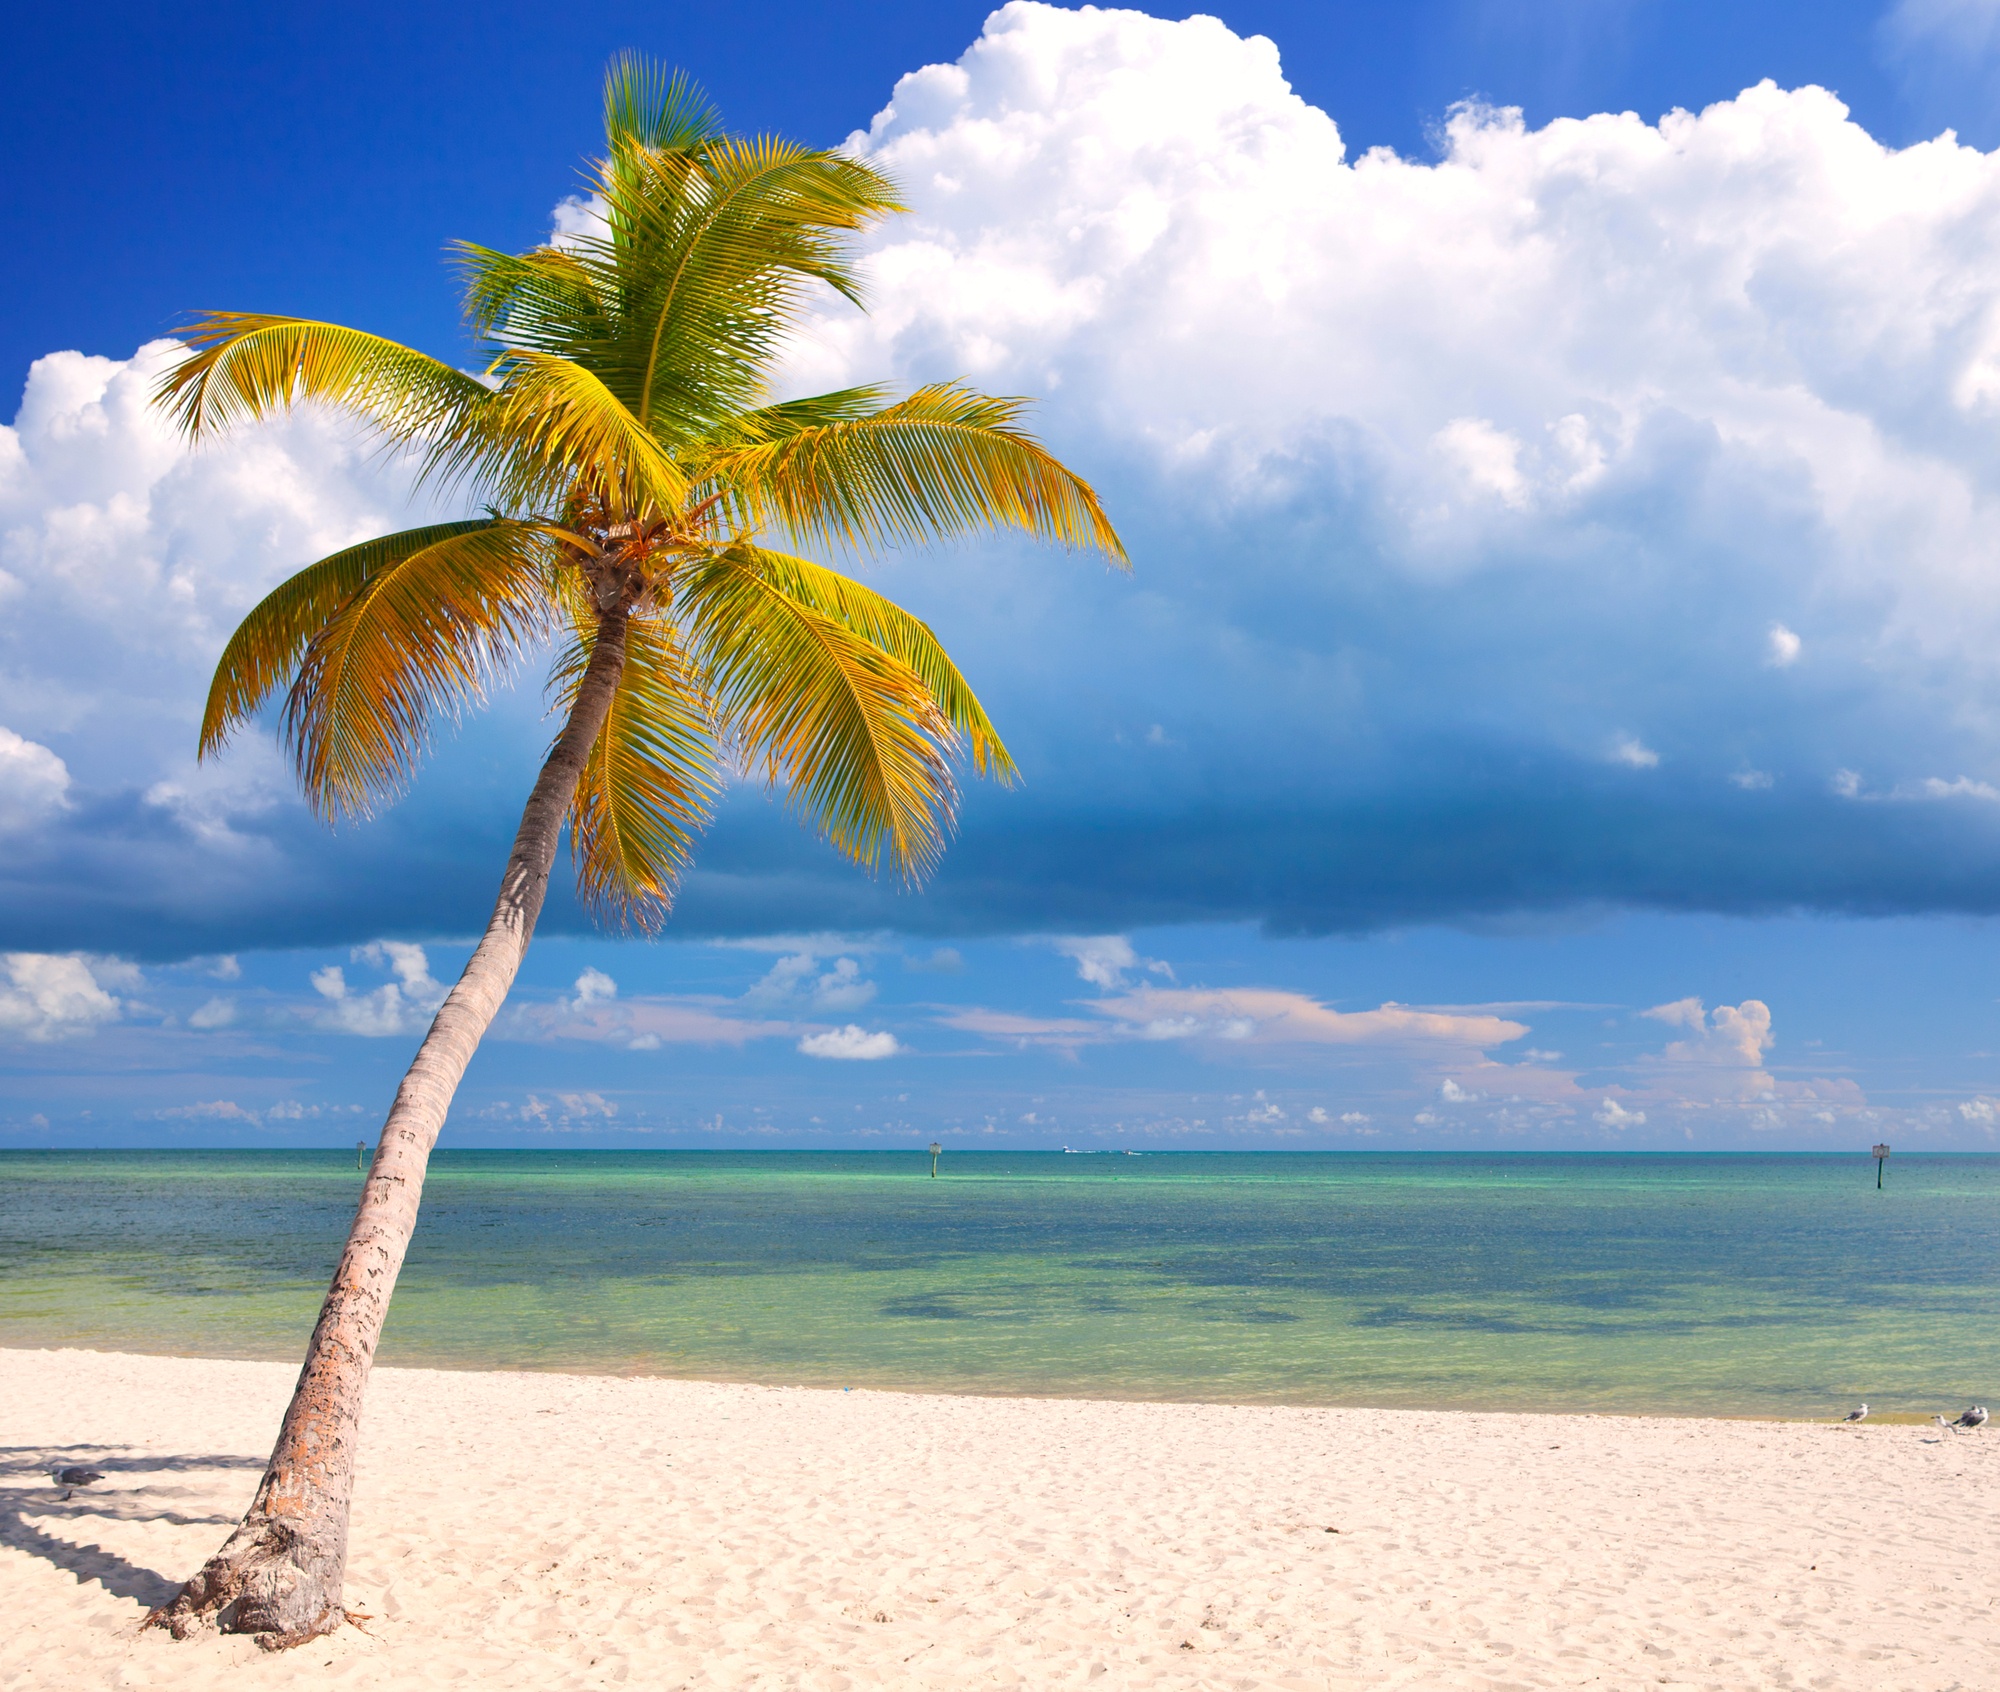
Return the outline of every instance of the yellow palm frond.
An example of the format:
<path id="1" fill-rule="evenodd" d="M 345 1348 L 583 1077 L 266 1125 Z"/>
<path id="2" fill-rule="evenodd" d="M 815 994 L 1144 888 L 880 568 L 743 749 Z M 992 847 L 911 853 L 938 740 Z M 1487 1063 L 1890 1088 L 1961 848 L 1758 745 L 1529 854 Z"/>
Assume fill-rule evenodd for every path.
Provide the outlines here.
<path id="1" fill-rule="evenodd" d="M 950 770 L 957 735 L 920 674 L 900 659 L 834 618 L 793 598 L 765 576 L 724 557 L 694 568 L 679 583 L 679 602 L 687 617 L 689 653 L 709 680 L 721 724 L 752 766 L 761 770 L 838 850 L 871 869 L 886 855 L 907 880 L 920 880 L 936 862 L 956 810 L 957 790 Z"/>
<path id="2" fill-rule="evenodd" d="M 591 369 L 575 360 L 519 350 L 507 355 L 505 380 L 485 430 L 458 453 L 458 465 L 479 475 L 501 504 L 517 509 L 555 509 L 580 497 L 604 509 L 640 517 L 672 513 L 685 502 L 688 482 L 674 459 Z"/>
<path id="3" fill-rule="evenodd" d="M 547 635 L 554 620 L 549 588 L 553 547 L 542 525 L 497 522 L 426 544 L 372 572 L 306 643 L 284 707 L 282 728 L 305 795 L 322 815 L 367 815 L 376 799 L 393 796 L 406 784 L 440 714 L 452 716 L 483 698 L 487 687 L 525 647 Z"/>
<path id="4" fill-rule="evenodd" d="M 721 785 L 721 758 L 714 712 L 701 678 L 689 663 L 671 624 L 657 616 L 635 615 L 625 624 L 626 653 L 617 693 L 582 775 L 568 820 L 580 901 L 598 915 L 650 933 L 660 928 Z M 598 624 L 586 596 L 569 591 L 570 636 L 551 679 L 551 695 L 557 711 L 566 718 L 594 647 Z"/>
<path id="5" fill-rule="evenodd" d="M 236 629 L 218 661 L 205 708 L 197 753 L 203 759 L 220 751 L 237 728 L 261 707 L 272 692 L 292 678 L 304 649 L 370 577 L 444 541 L 515 527 L 490 518 L 433 525 L 397 533 L 345 549 L 296 573 L 259 602 Z"/>
<path id="6" fill-rule="evenodd" d="M 300 402 L 318 402 L 350 411 L 396 441 L 421 441 L 456 430 L 466 412 L 479 410 L 490 398 L 488 390 L 472 376 L 395 342 L 333 324 L 253 313 L 212 312 L 199 315 L 180 337 L 191 353 L 160 377 L 153 399 L 190 439 L 239 424 L 260 420 Z"/>
<path id="7" fill-rule="evenodd" d="M 730 552 L 794 600 L 836 620 L 896 657 L 921 678 L 942 712 L 970 748 L 975 771 L 1011 783 L 1019 773 L 979 701 L 929 626 L 877 591 L 821 564 L 773 550 L 745 545 Z"/>
<path id="8" fill-rule="evenodd" d="M 736 442 L 720 446 L 701 467 L 698 479 L 713 483 L 738 519 L 754 527 L 773 523 L 805 539 L 853 547 L 918 542 L 1004 526 L 1074 548 L 1092 547 L 1123 564 L 1124 548 L 1093 490 L 1049 453 L 1020 425 L 1028 401 L 978 394 L 954 383 L 929 386 L 871 413 L 830 422 L 801 421 L 802 407 L 771 407 L 738 420 Z"/>

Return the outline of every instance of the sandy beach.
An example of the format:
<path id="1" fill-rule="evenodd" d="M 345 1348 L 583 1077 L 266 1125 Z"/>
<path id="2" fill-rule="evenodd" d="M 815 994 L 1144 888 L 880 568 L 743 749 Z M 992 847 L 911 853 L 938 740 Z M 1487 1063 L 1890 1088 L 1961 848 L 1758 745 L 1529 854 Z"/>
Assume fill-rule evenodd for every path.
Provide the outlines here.
<path id="1" fill-rule="evenodd" d="M 0 1687 L 17 1688 L 278 1686 L 644 1688 L 1053 1686 L 1287 1688 L 1800 1687 L 1957 1692 L 1992 1686 L 2000 1656 L 2000 1434 L 1944 1435 L 1934 1428 L 947 1397 L 552 1375 L 379 1370 L 372 1389 L 355 1510 L 347 1603 L 369 1619 L 311 1648 L 270 1657 L 245 1640 L 139 1633 L 139 1618 L 215 1546 L 250 1494 L 294 1371 L 274 1364 L 18 1349 L 0 1352 L 5 1512 L 0 1534 Z M 58 1460 L 102 1467 L 104 1484 L 64 1504 L 44 1474 Z"/>

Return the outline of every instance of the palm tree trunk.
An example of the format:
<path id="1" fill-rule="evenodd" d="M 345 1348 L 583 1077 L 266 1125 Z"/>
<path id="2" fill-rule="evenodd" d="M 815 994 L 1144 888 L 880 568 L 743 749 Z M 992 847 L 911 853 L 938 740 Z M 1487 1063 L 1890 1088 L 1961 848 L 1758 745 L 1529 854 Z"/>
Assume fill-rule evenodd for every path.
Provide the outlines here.
<path id="1" fill-rule="evenodd" d="M 254 1633 L 267 1649 L 284 1649 L 330 1631 L 343 1620 L 342 1592 L 355 1453 L 364 1392 L 387 1309 L 414 1229 L 429 1157 L 465 1068 L 511 987 L 542 907 L 562 828 L 589 752 L 606 720 L 625 662 L 627 613 L 622 605 L 601 616 L 595 646 L 566 724 L 547 759 L 525 808 L 489 926 L 406 1073 L 382 1130 L 370 1173 L 271 1458 L 246 1517 L 222 1548 L 171 1600 L 146 1618 L 182 1639 L 210 1615 L 224 1631 Z"/>

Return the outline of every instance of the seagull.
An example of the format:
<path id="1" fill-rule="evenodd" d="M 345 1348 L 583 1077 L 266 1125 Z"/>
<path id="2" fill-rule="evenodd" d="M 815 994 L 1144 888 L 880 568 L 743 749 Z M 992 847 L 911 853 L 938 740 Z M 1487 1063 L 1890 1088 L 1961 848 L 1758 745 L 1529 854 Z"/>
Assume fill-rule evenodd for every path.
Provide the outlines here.
<path id="1" fill-rule="evenodd" d="M 1854 1424 L 1859 1423 L 1866 1419 L 1869 1413 L 1869 1406 L 1864 1402 L 1857 1408 L 1849 1412 L 1841 1421 L 1845 1424 Z"/>
<path id="2" fill-rule="evenodd" d="M 1957 1425 L 1966 1428 L 1978 1428 L 1983 1426 L 1989 1421 L 1989 1411 L 1984 1405 L 1976 1405 L 1969 1408 L 1958 1418 Z"/>
<path id="3" fill-rule="evenodd" d="M 63 1501 L 67 1501 L 72 1495 L 71 1489 L 88 1487 L 105 1478 L 101 1471 L 79 1466 L 70 1466 L 51 1471 L 51 1478 L 55 1485 L 64 1488 Z"/>
<path id="4" fill-rule="evenodd" d="M 1955 1422 L 1940 1414 L 1934 1414 L 1930 1419 L 1940 1430 L 1950 1430 L 1957 1426 Z"/>

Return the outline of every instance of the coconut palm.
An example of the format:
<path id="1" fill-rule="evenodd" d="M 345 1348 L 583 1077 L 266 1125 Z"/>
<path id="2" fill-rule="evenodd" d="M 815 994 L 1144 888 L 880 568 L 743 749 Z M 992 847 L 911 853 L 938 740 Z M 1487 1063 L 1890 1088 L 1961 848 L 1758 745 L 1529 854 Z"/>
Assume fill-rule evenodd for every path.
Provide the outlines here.
<path id="1" fill-rule="evenodd" d="M 896 399 L 873 387 L 773 403 L 769 384 L 788 335 L 825 289 L 860 303 L 850 236 L 900 208 L 891 184 L 866 161 L 774 140 L 730 137 L 690 83 L 629 56 L 612 63 L 605 95 L 606 154 L 592 169 L 596 226 L 520 256 L 460 245 L 469 326 L 493 354 L 480 376 L 358 330 L 291 318 L 216 312 L 196 319 L 156 397 L 191 442 L 305 403 L 343 411 L 483 511 L 352 546 L 301 570 L 254 608 L 222 652 L 201 728 L 200 753 L 212 756 L 282 688 L 279 728 L 306 797 L 324 817 L 363 815 L 406 784 L 438 720 L 458 716 L 525 655 L 553 648 L 550 690 L 562 723 L 527 801 L 488 926 L 400 1084 L 272 1456 L 245 1519 L 211 1561 L 150 1619 L 181 1636 L 207 1617 L 276 1649 L 326 1632 L 340 1622 L 349 1503 L 362 1393 L 415 1220 L 428 1158 L 466 1065 L 509 990 L 533 931 L 565 825 L 583 902 L 613 921 L 656 928 L 728 770 L 744 770 L 784 790 L 798 814 L 853 860 L 919 879 L 938 857 L 953 817 L 957 766 L 1009 780 L 1013 765 L 978 701 L 927 625 L 856 580 L 766 541 L 863 551 L 1000 527 L 1123 559 L 1098 498 L 1025 432 L 1022 402 L 938 384 Z"/>

